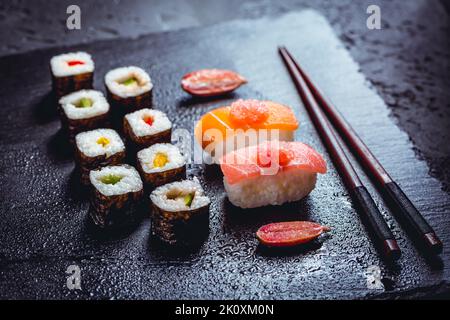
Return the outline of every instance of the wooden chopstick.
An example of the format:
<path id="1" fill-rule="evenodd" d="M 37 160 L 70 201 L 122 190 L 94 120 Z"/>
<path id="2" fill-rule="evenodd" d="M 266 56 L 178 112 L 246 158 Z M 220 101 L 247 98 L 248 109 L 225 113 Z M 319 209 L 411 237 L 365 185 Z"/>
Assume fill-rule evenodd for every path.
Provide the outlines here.
<path id="1" fill-rule="evenodd" d="M 430 253 L 437 254 L 441 253 L 443 245 L 432 228 L 399 186 L 389 175 L 380 163 L 350 125 L 335 107 L 312 81 L 289 52 L 285 49 L 286 54 L 288 55 L 294 64 L 321 107 L 325 112 L 328 117 L 362 165 L 377 184 L 388 203 L 393 209 L 394 214 L 398 217 L 399 222 L 403 224 L 405 229 L 418 244 L 424 247 Z"/>
<path id="2" fill-rule="evenodd" d="M 294 82 L 303 102 L 333 161 L 361 215 L 363 220 L 371 230 L 377 248 L 381 250 L 384 256 L 392 260 L 400 258 L 400 249 L 392 233 L 374 201 L 363 184 L 341 146 L 336 136 L 333 128 L 322 111 L 292 60 L 284 47 L 280 47 L 279 51 L 286 66 Z"/>

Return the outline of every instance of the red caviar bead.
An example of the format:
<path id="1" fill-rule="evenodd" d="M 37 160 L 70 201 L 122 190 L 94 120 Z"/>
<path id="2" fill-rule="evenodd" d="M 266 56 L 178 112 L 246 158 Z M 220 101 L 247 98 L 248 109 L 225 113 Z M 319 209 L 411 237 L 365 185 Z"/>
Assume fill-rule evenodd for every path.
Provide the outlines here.
<path id="1" fill-rule="evenodd" d="M 230 115 L 230 119 L 235 125 L 240 126 L 250 126 L 254 124 L 259 124 L 265 121 L 269 116 L 269 108 L 264 102 L 257 100 L 252 99 L 246 100 L 240 99 L 231 104 Z"/>

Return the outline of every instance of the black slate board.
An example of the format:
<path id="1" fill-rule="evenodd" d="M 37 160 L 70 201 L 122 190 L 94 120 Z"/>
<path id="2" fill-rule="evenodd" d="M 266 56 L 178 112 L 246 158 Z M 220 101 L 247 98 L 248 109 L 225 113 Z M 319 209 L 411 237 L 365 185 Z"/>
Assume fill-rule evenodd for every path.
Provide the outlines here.
<path id="1" fill-rule="evenodd" d="M 0 298 L 236 298 L 267 299 L 402 297 L 446 294 L 449 290 L 449 251 L 446 246 L 440 259 L 426 259 L 417 252 L 377 195 L 376 200 L 389 222 L 403 250 L 403 256 L 396 266 L 386 265 L 376 253 L 329 158 L 329 173 L 319 178 L 317 187 L 309 197 L 297 203 L 275 208 L 258 209 L 245 212 L 235 208 L 227 202 L 219 174 L 194 167 L 192 172 L 201 179 L 208 195 L 212 198 L 210 232 L 209 238 L 199 250 L 181 255 L 164 250 L 149 237 L 150 220 L 146 218 L 127 232 L 101 237 L 92 232 L 87 215 L 88 203 L 80 192 L 73 175 L 73 160 L 65 150 L 58 121 L 52 112 L 48 63 L 51 56 L 69 50 L 86 50 L 93 54 L 96 64 L 95 87 L 103 89 L 102 76 L 111 68 L 130 64 L 142 66 L 149 71 L 155 83 L 154 100 L 156 108 L 166 111 L 177 128 L 192 128 L 195 120 L 206 111 L 237 98 L 266 98 L 290 105 L 295 109 L 301 123 L 297 138 L 326 153 L 300 101 L 276 51 L 276 45 L 284 44 L 297 56 L 315 80 L 337 105 L 392 175 L 421 210 L 445 243 L 450 239 L 449 196 L 441 191 L 439 183 L 428 175 L 425 163 L 416 159 L 407 136 L 398 129 L 389 117 L 385 104 L 368 86 L 358 68 L 324 19 L 312 10 L 271 20 L 237 21 L 206 28 L 151 35 L 139 38 L 108 41 L 74 47 L 39 51 L 0 59 L 0 67 L 3 72 L 1 89 L 2 113 L 0 120 L 1 223 L 0 228 Z M 295 250 L 270 253 L 257 246 L 254 233 L 261 224 L 290 219 L 309 219 L 331 226 L 334 231 L 312 244 Z M 179 80 L 185 72 L 206 67 L 222 67 L 236 70 L 248 78 L 249 84 L 221 100 L 194 100 L 179 89 Z M 81 267 L 82 290 L 67 290 L 65 269 L 73 263 Z M 368 273 L 377 268 L 381 270 L 382 284 L 373 286 L 367 283 Z"/>

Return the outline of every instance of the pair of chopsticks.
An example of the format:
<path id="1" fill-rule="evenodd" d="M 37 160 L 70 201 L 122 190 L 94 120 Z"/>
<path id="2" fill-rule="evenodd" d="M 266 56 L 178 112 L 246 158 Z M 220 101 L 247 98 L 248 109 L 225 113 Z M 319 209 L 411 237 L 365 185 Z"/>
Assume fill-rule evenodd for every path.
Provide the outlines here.
<path id="1" fill-rule="evenodd" d="M 414 240 L 429 253 L 438 254 L 442 251 L 442 244 L 432 228 L 427 222 L 402 190 L 386 171 L 349 124 L 330 101 L 325 97 L 317 86 L 313 84 L 311 80 L 285 47 L 280 47 L 279 52 L 294 82 L 304 104 L 329 153 L 366 225 L 372 230 L 372 234 L 377 246 L 388 259 L 394 260 L 400 257 L 400 249 L 394 236 L 376 205 L 345 153 L 337 137 L 338 133 L 370 176 L 376 183 L 382 193 L 397 215 L 399 220 Z M 332 123 L 337 130 L 333 128 Z"/>

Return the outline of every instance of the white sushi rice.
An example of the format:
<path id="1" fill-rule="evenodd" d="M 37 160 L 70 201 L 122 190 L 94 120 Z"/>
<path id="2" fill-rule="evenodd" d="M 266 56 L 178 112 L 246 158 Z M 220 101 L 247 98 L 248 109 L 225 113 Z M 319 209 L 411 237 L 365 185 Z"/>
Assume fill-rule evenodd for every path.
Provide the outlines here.
<path id="1" fill-rule="evenodd" d="M 158 143 L 160 144 L 155 144 L 138 152 L 137 155 L 138 160 L 140 163 L 142 168 L 145 173 L 150 173 L 161 172 L 181 167 L 186 164 L 186 160 L 177 147 L 171 144 L 167 143 Z M 168 161 L 163 167 L 154 167 L 153 162 L 155 157 L 158 153 L 162 153 L 167 155 Z"/>
<path id="2" fill-rule="evenodd" d="M 125 146 L 122 140 L 116 131 L 112 129 L 96 129 L 94 130 L 80 133 L 76 135 L 75 139 L 78 150 L 85 155 L 89 157 L 96 157 L 101 155 L 105 155 L 108 157 L 117 153 L 125 150 Z M 109 140 L 108 144 L 104 146 L 96 141 L 103 137 Z"/>
<path id="3" fill-rule="evenodd" d="M 92 73 L 95 67 L 91 55 L 85 52 L 74 52 L 72 53 L 67 53 L 59 55 L 52 57 L 50 61 L 50 65 L 52 73 L 55 77 L 63 77 L 70 76 L 87 73 Z M 84 62 L 84 64 L 80 65 L 69 66 L 68 62 L 76 60 Z"/>
<path id="4" fill-rule="evenodd" d="M 138 137 L 142 137 L 152 135 L 168 130 L 172 127 L 172 123 L 168 118 L 166 114 L 158 110 L 145 108 L 126 115 L 125 117 L 131 128 L 134 134 Z M 143 120 L 147 117 L 151 117 L 153 119 L 153 123 L 150 125 Z"/>
<path id="5" fill-rule="evenodd" d="M 114 69 L 108 72 L 105 76 L 105 83 L 109 91 L 114 94 L 122 98 L 135 97 L 147 92 L 151 90 L 153 87 L 150 76 L 142 69 L 138 67 L 132 66 L 128 66 L 130 67 L 125 67 Z M 131 78 L 135 78 L 137 81 L 137 84 L 125 85 L 121 83 Z"/>
<path id="6" fill-rule="evenodd" d="M 74 120 L 90 118 L 104 114 L 109 111 L 110 107 L 107 101 L 102 92 L 94 90 L 81 90 L 62 97 L 59 101 L 66 116 L 70 119 Z M 93 104 L 89 107 L 77 107 L 77 105 L 83 97 L 92 100 Z"/>
<path id="7" fill-rule="evenodd" d="M 281 205 L 287 202 L 297 201 L 308 195 L 315 187 L 317 177 L 316 173 L 310 172 L 303 170 L 293 170 L 280 171 L 277 175 L 264 175 L 252 178 L 233 184 L 229 184 L 224 176 L 224 184 L 229 200 L 234 205 L 243 208 L 254 208 L 269 205 Z"/>
<path id="8" fill-rule="evenodd" d="M 121 165 L 117 166 L 109 166 L 96 170 L 92 170 L 89 175 L 91 184 L 102 194 L 106 196 L 122 195 L 127 193 L 140 191 L 143 187 L 143 183 L 138 172 L 134 167 L 127 165 Z M 102 178 L 109 175 L 113 175 L 117 176 L 122 177 L 120 181 L 114 184 L 106 184 L 101 181 Z"/>
<path id="9" fill-rule="evenodd" d="M 158 187 L 151 193 L 150 198 L 153 204 L 164 211 L 173 212 L 192 210 L 207 206 L 210 202 L 209 197 L 205 196 L 202 188 L 197 178 L 195 176 L 193 180 L 184 180 L 171 183 Z M 187 206 L 182 199 L 172 199 L 172 196 L 189 194 L 190 193 L 195 193 L 190 207 Z"/>

